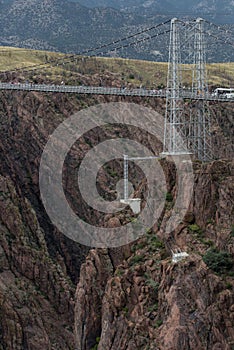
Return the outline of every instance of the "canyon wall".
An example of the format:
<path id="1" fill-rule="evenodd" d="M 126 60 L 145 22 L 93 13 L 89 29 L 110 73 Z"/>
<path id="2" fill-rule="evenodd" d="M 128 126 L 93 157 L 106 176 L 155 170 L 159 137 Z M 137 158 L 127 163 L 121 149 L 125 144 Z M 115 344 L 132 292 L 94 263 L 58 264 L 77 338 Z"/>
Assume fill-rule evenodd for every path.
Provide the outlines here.
<path id="1" fill-rule="evenodd" d="M 230 235 L 232 212 L 232 166 L 229 160 L 233 155 L 231 105 L 219 107 L 219 112 L 215 112 L 216 105 L 211 107 L 217 118 L 213 125 L 216 157 L 227 159 L 203 166 L 197 163 L 194 199 L 186 219 L 172 236 L 165 236 L 164 227 L 171 210 L 169 202 L 162 218 L 161 226 L 155 228 L 138 242 L 123 248 L 108 250 L 91 250 L 72 241 L 63 235 L 52 225 L 41 202 L 38 181 L 41 154 L 49 136 L 64 119 L 87 106 L 103 102 L 125 101 L 138 103 L 164 113 L 164 101 L 135 98 L 97 97 L 29 92 L 9 92 L 0 93 L 0 250 L 0 349 L 8 350 L 65 349 L 119 349 L 186 349 L 187 343 L 192 349 L 206 343 L 207 349 L 231 349 L 233 318 L 233 282 L 230 276 L 218 276 L 208 269 L 201 257 L 212 244 L 233 254 L 233 239 Z M 177 265 L 171 264 L 170 248 L 173 244 L 189 252 L 189 259 Z M 90 147 L 90 141 L 76 149 L 75 156 L 82 156 Z M 173 169 L 169 173 L 172 197 L 177 193 L 173 182 Z M 103 192 L 107 191 L 111 178 L 103 174 Z M 76 194 L 68 182 L 67 194 L 74 201 Z M 161 151 L 161 145 L 154 141 L 148 146 L 157 151 Z M 91 143 L 99 142 L 100 136 L 91 134 Z M 191 231 L 190 225 L 197 224 L 202 231 Z M 143 135 L 139 132 L 134 136 L 141 140 Z M 92 214 L 87 212 L 86 217 L 92 221 Z M 80 199 L 76 197 L 77 207 L 80 207 Z M 171 346 L 172 338 L 177 347 Z M 74 311 L 75 315 L 75 332 L 74 327 Z"/>

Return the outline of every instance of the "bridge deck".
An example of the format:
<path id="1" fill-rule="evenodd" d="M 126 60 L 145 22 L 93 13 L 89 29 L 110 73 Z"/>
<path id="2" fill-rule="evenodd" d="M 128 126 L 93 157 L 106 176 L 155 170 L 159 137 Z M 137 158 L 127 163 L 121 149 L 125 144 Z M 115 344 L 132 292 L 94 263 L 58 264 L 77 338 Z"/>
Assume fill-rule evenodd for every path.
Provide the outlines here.
<path id="1" fill-rule="evenodd" d="M 38 84 L 22 83 L 0 83 L 0 90 L 11 90 L 34 91 L 50 92 L 71 93 L 86 94 L 107 95 L 128 96 L 151 97 L 156 97 L 167 98 L 166 90 L 152 90 L 139 88 L 135 89 L 108 87 L 81 86 L 59 85 Z M 201 95 L 186 91 L 184 91 L 180 97 L 184 99 L 201 100 L 217 101 L 228 102 L 234 102 L 234 98 L 229 98 L 220 96 L 218 97 L 208 93 Z"/>

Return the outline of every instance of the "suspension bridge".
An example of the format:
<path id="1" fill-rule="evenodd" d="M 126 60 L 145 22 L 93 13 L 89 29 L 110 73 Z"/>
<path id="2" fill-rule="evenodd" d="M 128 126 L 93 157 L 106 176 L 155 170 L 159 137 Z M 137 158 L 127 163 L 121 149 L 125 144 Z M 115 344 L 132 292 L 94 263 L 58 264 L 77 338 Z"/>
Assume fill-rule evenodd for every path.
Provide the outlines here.
<path id="1" fill-rule="evenodd" d="M 210 128 L 210 120 L 209 101 L 226 102 L 234 102 L 234 94 L 216 94 L 209 90 L 207 81 L 206 62 L 206 37 L 220 41 L 220 38 L 209 31 L 205 31 L 204 27 L 205 23 L 211 25 L 213 24 L 200 18 L 192 21 L 186 22 L 173 18 L 173 19 L 142 30 L 136 33 L 103 45 L 81 52 L 80 55 L 88 55 L 88 57 L 103 56 L 107 55 L 114 51 L 141 44 L 153 39 L 157 39 L 166 34 L 170 35 L 167 86 L 165 89 L 121 88 L 113 87 L 97 86 L 41 84 L 25 83 L 0 82 L 0 90 L 34 91 L 58 93 L 70 93 L 99 95 L 132 96 L 155 98 L 157 97 L 164 98 L 166 102 L 165 124 L 164 131 L 164 146 L 163 153 L 166 155 L 180 155 L 185 153 L 189 147 L 194 156 L 202 161 L 207 161 L 212 159 L 212 152 Z M 77 62 L 77 55 L 72 54 L 64 58 L 55 59 L 48 62 L 21 68 L 17 68 L 10 71 L 0 72 L 5 81 L 8 76 L 19 72 L 24 73 L 35 72 L 46 69 L 51 66 L 57 67 L 62 66 L 70 62 Z M 185 69 L 191 70 L 192 83 L 190 88 L 184 88 L 182 76 Z M 184 100 L 193 100 L 196 108 L 191 109 L 189 121 L 184 112 Z M 158 32 L 158 29 L 169 24 L 171 28 Z M 234 44 L 230 40 L 226 40 L 225 43 L 234 47 Z M 179 133 L 182 137 L 178 140 L 175 133 Z M 153 30 L 157 33 L 150 34 Z"/>
<path id="2" fill-rule="evenodd" d="M 20 83 L 13 84 L 11 83 L 0 83 L 0 90 L 10 90 L 33 91 L 47 92 L 70 93 L 100 95 L 130 96 L 149 97 L 156 97 L 167 98 L 169 95 L 166 90 L 144 89 L 140 88 L 134 89 L 123 88 L 109 87 L 83 86 L 62 85 L 48 84 L 42 84 Z M 228 97 L 224 94 L 225 95 L 215 95 L 212 93 L 206 92 L 204 94 L 186 90 L 181 93 L 180 97 L 184 99 L 199 100 L 218 101 L 223 102 L 227 102 L 234 101 L 234 97 Z"/>

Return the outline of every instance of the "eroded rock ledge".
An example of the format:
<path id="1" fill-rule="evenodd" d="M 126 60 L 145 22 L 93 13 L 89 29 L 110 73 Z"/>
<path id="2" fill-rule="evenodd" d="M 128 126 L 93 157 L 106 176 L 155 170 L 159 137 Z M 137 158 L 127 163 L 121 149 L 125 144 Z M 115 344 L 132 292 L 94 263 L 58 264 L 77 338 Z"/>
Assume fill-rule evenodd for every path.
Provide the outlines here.
<path id="1" fill-rule="evenodd" d="M 234 239 L 231 225 L 233 218 L 233 162 L 227 161 L 217 161 L 204 166 L 200 164 L 195 165 L 195 181 L 193 201 L 185 218 L 176 231 L 166 237 L 164 233 L 164 228 L 170 214 L 170 204 L 163 216 L 161 226 L 154 229 L 132 245 L 130 254 L 125 256 L 119 266 L 113 266 L 110 252 L 100 250 L 92 250 L 87 257 L 81 269 L 80 281 L 77 287 L 76 296 L 75 319 L 75 334 L 76 348 L 80 350 L 89 350 L 93 349 L 104 350 L 204 350 L 233 349 L 234 343 L 234 288 L 233 271 L 227 271 L 221 274 L 216 273 L 205 264 L 202 257 L 210 248 L 216 247 L 234 256 Z M 172 263 L 169 247 L 173 246 L 189 252 L 189 257 L 177 264 Z M 172 189 L 172 198 L 176 192 L 176 185 Z"/>

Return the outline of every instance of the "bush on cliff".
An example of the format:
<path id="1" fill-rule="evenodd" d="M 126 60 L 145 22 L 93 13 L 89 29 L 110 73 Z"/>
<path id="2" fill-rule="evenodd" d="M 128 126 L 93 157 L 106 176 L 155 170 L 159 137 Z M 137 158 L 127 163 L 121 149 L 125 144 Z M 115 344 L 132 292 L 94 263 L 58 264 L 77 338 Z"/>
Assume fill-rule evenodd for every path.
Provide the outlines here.
<path id="1" fill-rule="evenodd" d="M 203 260 L 210 269 L 217 273 L 224 273 L 230 270 L 233 266 L 233 260 L 231 254 L 225 251 L 218 251 L 218 250 L 214 248 L 207 251 L 203 257 Z"/>

